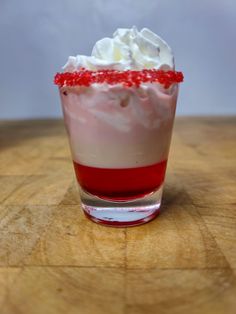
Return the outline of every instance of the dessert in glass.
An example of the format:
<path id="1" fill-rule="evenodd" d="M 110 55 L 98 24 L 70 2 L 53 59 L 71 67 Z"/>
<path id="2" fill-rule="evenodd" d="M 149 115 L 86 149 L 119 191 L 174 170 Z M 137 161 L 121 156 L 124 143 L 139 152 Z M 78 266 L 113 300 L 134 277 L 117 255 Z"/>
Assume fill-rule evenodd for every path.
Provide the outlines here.
<path id="1" fill-rule="evenodd" d="M 95 222 L 107 225 L 121 227 L 138 225 L 149 221 L 158 215 L 160 208 L 170 143 L 178 93 L 178 84 L 184 80 L 181 72 L 176 72 L 174 68 L 174 59 L 170 48 L 165 41 L 147 28 L 139 31 L 134 27 L 130 29 L 119 29 L 114 33 L 113 38 L 104 38 L 96 43 L 90 56 L 79 55 L 75 57 L 69 57 L 62 73 L 57 73 L 53 81 L 59 88 L 64 117 L 65 125 L 68 135 L 77 182 L 79 187 L 82 206 L 85 215 Z"/>

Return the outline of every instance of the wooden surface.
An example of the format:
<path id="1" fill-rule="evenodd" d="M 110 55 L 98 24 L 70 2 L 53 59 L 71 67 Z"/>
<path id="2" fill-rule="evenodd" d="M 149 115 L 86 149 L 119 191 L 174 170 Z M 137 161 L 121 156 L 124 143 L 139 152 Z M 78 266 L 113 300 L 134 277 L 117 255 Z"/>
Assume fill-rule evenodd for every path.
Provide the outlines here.
<path id="1" fill-rule="evenodd" d="M 91 222 L 84 217 L 80 209 L 80 202 L 76 191 L 71 159 L 62 121 L 44 121 L 0 122 L 0 129 L 0 287 L 0 314 L 7 314 L 94 314 L 157 314 L 167 313 L 176 314 L 236 314 L 236 118 L 178 118 L 175 124 L 161 215 L 155 220 L 143 226 L 119 229 L 104 227 Z"/>

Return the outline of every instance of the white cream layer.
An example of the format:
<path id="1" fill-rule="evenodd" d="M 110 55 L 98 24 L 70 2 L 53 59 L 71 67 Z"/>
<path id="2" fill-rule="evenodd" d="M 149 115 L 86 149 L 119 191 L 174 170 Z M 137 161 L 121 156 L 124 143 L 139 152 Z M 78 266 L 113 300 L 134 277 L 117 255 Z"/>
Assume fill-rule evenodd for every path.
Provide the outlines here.
<path id="1" fill-rule="evenodd" d="M 60 89 L 66 127 L 68 132 L 69 136 L 73 159 L 77 162 L 87 166 L 111 168 L 125 168 L 145 166 L 157 163 L 163 160 L 167 159 L 171 137 L 173 122 L 175 114 L 178 86 L 174 85 L 170 89 L 166 90 L 159 84 L 152 84 L 143 84 L 138 88 L 134 87 L 128 88 L 118 85 L 112 86 L 104 85 L 93 85 L 89 88 L 85 87 L 64 87 Z"/>

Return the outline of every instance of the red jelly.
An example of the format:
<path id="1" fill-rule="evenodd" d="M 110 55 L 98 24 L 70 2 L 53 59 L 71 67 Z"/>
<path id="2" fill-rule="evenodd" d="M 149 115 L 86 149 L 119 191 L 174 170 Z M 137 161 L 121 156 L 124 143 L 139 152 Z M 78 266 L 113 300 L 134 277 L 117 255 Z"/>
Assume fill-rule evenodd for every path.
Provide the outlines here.
<path id="1" fill-rule="evenodd" d="M 156 164 L 134 168 L 100 168 L 87 166 L 74 162 L 74 167 L 77 179 L 82 188 L 86 191 L 101 198 L 116 201 L 127 201 L 142 197 L 158 189 L 163 184 L 164 180 L 167 163 L 167 159 Z"/>

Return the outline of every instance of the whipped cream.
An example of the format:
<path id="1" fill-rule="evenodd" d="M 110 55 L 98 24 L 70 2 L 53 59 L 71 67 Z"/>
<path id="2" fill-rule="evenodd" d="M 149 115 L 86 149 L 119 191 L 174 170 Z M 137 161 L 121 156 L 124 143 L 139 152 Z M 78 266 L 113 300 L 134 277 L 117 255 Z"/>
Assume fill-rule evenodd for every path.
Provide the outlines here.
<path id="1" fill-rule="evenodd" d="M 88 86 L 59 86 L 65 122 L 70 141 L 73 160 L 81 164 L 95 167 L 110 168 L 127 168 L 151 165 L 167 159 L 175 113 L 178 90 L 178 84 L 174 84 L 167 89 L 160 84 L 144 82 L 139 87 L 133 86 L 127 88 L 120 84 L 102 84 L 94 83 Z M 144 27 L 140 32 L 134 27 L 130 29 L 117 29 L 112 38 L 104 38 L 96 43 L 90 56 L 79 55 L 74 57 L 69 57 L 68 61 L 64 68 L 65 72 L 74 72 L 83 68 L 94 71 L 106 69 L 122 71 L 129 70 L 155 69 L 174 70 L 174 59 L 170 48 L 163 39 Z"/>
<path id="2" fill-rule="evenodd" d="M 165 41 L 157 35 L 145 27 L 139 32 L 136 27 L 129 29 L 121 28 L 117 29 L 113 35 L 113 38 L 104 38 L 96 42 L 91 56 L 78 55 L 69 57 L 67 62 L 63 68 L 67 72 L 72 72 L 80 70 L 82 68 L 95 71 L 104 69 L 125 70 L 134 70 L 149 69 L 153 68 L 157 69 L 170 70 L 174 70 L 174 58 L 171 49 Z"/>

